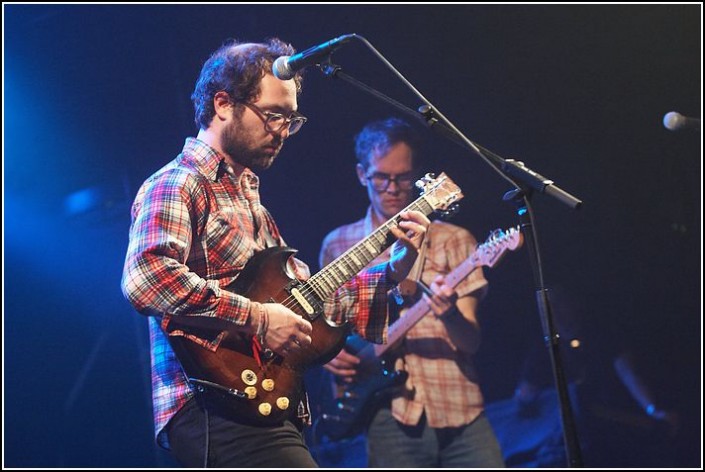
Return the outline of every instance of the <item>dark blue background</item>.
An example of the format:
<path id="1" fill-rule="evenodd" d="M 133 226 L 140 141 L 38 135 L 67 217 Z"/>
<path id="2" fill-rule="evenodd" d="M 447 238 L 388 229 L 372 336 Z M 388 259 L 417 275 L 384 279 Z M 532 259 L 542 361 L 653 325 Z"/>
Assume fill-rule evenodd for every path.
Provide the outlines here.
<path id="1" fill-rule="evenodd" d="M 129 205 L 141 181 L 179 153 L 185 137 L 196 134 L 189 96 L 204 59 L 228 37 L 254 42 L 276 35 L 301 50 L 345 33 L 362 34 L 471 139 L 505 157 L 519 159 L 586 202 L 578 213 L 540 194 L 534 200 L 547 283 L 569 291 L 584 308 L 591 325 L 628 339 L 660 401 L 680 410 L 685 420 L 681 441 L 664 453 L 683 466 L 699 465 L 701 402 L 701 134 L 694 132 L 669 132 L 660 121 L 668 110 L 701 117 L 701 5 L 574 6 L 488 5 L 399 6 L 383 5 L 154 6 L 4 5 L 4 460 L 9 467 L 149 467 L 173 465 L 170 459 L 153 445 L 146 323 L 124 300 L 118 288 L 129 223 Z M 352 137 L 366 121 L 396 113 L 393 109 L 341 81 L 328 79 L 313 69 L 308 71 L 299 110 L 310 118 L 303 131 L 288 142 L 273 169 L 262 173 L 263 199 L 290 243 L 315 270 L 319 244 L 329 229 L 362 216 L 367 200 L 353 173 Z M 488 401 L 510 397 L 526 348 L 541 335 L 526 252 L 520 252 L 487 272 L 492 288 L 481 309 L 485 340 L 478 358 Z M 509 187 L 478 158 L 424 129 L 432 170 L 448 172 L 467 195 L 454 222 L 472 230 L 481 241 L 491 229 L 516 224 L 513 208 L 500 199 Z M 343 70 L 414 108 L 421 103 L 360 43 L 352 42 L 333 55 Z M 81 200 L 75 193 L 87 189 L 99 198 Z M 85 202 L 83 210 L 68 205 L 72 201 Z"/>

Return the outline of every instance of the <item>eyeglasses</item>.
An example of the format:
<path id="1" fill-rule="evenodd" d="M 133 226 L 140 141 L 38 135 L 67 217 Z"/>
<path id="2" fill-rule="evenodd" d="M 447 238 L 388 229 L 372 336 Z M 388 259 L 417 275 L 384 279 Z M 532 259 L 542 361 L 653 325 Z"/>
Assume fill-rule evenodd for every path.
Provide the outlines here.
<path id="1" fill-rule="evenodd" d="M 413 188 L 414 184 L 414 173 L 412 172 L 392 176 L 389 174 L 379 172 L 375 172 L 370 175 L 367 175 L 366 178 L 371 184 L 374 189 L 379 192 L 386 191 L 393 181 L 399 190 L 409 190 Z"/>
<path id="2" fill-rule="evenodd" d="M 294 112 L 288 117 L 287 117 L 282 114 L 263 110 L 251 103 L 244 103 L 244 105 L 252 110 L 259 115 L 263 119 L 266 132 L 277 133 L 282 131 L 286 125 L 288 127 L 289 135 L 292 135 L 298 132 L 307 120 L 304 116 Z"/>

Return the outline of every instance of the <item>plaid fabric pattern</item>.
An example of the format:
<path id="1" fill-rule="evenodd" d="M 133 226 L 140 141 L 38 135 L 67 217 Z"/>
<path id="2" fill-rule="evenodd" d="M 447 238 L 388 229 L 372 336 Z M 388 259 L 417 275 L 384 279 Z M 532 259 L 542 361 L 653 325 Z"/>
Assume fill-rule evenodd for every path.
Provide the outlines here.
<path id="1" fill-rule="evenodd" d="M 146 180 L 137 193 L 133 206 L 129 242 L 122 280 L 122 291 L 138 312 L 149 316 L 154 417 L 157 442 L 168 449 L 168 441 L 163 428 L 193 395 L 165 333 L 174 336 L 183 336 L 214 352 L 227 334 L 225 330 L 211 339 L 204 339 L 191 334 L 177 322 L 185 317 L 244 325 L 250 317 L 250 300 L 222 288 L 234 281 L 254 254 L 268 247 L 286 245 L 271 215 L 261 204 L 259 198 L 259 179 L 251 170 L 240 166 L 232 167 L 210 146 L 194 138 L 188 138 L 180 155 Z M 337 291 L 326 303 L 326 314 L 335 313 L 338 320 L 353 320 L 361 332 L 381 341 L 387 324 L 386 292 L 389 288 L 382 265 L 359 274 Z M 307 265 L 293 258 L 289 261 L 291 272 L 303 281 L 310 275 Z"/>
<path id="2" fill-rule="evenodd" d="M 472 422 L 483 411 L 483 399 L 478 383 L 477 374 L 470 356 L 459 351 L 450 339 L 444 324 L 430 312 L 406 334 L 404 357 L 399 360 L 401 366 L 410 374 L 405 394 L 392 400 L 392 413 L 397 420 L 406 425 L 416 425 L 425 410 L 429 426 L 434 428 L 455 427 Z M 427 251 L 421 278 L 428 286 L 438 274 L 446 274 L 474 252 L 477 242 L 471 233 L 463 228 L 443 222 L 432 222 L 426 243 Z M 319 264 L 326 264 L 363 237 L 375 229 L 370 208 L 364 218 L 354 223 L 337 228 L 326 236 L 319 257 Z M 478 268 L 456 287 L 459 297 L 471 295 L 481 298 L 486 294 L 487 284 L 482 269 Z M 388 250 L 372 263 L 378 263 L 389 259 Z"/>

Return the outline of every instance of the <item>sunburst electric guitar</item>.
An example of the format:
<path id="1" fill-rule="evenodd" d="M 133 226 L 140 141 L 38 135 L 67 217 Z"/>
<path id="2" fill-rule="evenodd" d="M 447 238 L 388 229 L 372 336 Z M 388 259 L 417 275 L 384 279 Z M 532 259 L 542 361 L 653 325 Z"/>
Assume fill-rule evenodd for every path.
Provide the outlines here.
<path id="1" fill-rule="evenodd" d="M 226 288 L 252 300 L 264 303 L 281 303 L 310 322 L 313 327 L 312 344 L 283 357 L 254 344 L 251 336 L 230 334 L 221 343 L 216 351 L 210 351 L 182 336 L 169 336 L 170 342 L 190 382 L 215 394 L 215 398 L 242 418 L 257 424 L 272 424 L 280 422 L 291 415 L 292 408 L 296 408 L 303 396 L 303 375 L 308 367 L 326 362 L 336 355 L 343 346 L 350 329 L 347 325 L 336 326 L 323 315 L 323 301 L 391 245 L 395 239 L 391 231 L 401 221 L 399 213 L 306 281 L 296 280 L 287 269 L 287 262 L 297 251 L 287 247 L 272 247 L 259 253 L 249 261 L 234 283 Z M 438 210 L 445 211 L 463 197 L 461 190 L 448 176 L 443 173 L 436 178 L 428 175 L 415 184 L 422 190 L 421 196 L 402 211 L 415 210 L 427 215 Z M 222 325 L 216 328 L 200 327 L 193 332 L 213 336 L 224 329 Z"/>

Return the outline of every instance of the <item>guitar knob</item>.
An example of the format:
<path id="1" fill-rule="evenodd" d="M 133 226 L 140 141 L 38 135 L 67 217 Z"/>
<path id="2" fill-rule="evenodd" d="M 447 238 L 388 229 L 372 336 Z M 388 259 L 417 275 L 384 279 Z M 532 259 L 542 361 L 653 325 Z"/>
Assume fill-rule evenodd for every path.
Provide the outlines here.
<path id="1" fill-rule="evenodd" d="M 272 407 L 270 403 L 264 402 L 258 406 L 259 413 L 263 415 L 263 416 L 267 416 L 271 414 Z"/>
<path id="2" fill-rule="evenodd" d="M 289 399 L 286 397 L 281 397 L 277 398 L 276 403 L 277 407 L 282 410 L 286 410 L 288 408 L 289 404 Z"/>
<path id="3" fill-rule="evenodd" d="M 256 398 L 257 394 L 257 390 L 256 388 L 252 386 L 249 386 L 244 389 L 245 394 L 247 395 L 248 399 L 252 399 Z"/>
<path id="4" fill-rule="evenodd" d="M 264 379 L 262 382 L 262 387 L 264 390 L 269 392 L 274 390 L 275 383 L 273 379 Z"/>

